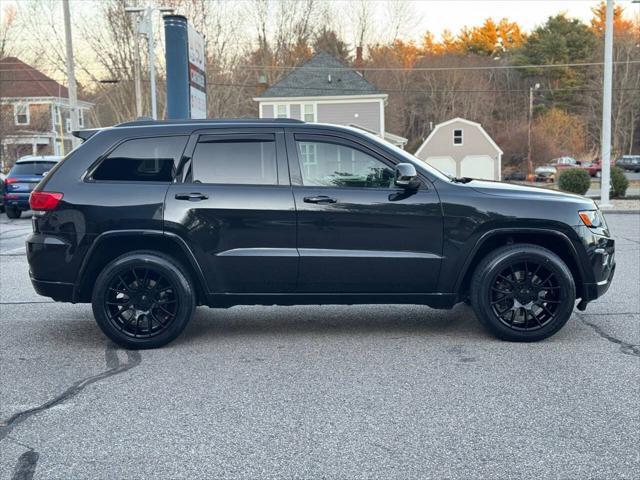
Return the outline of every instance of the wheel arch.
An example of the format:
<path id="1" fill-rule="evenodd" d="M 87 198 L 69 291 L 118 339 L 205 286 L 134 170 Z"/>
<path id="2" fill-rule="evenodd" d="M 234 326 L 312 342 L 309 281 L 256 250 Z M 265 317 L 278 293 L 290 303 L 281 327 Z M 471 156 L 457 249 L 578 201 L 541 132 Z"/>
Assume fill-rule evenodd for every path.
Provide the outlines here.
<path id="1" fill-rule="evenodd" d="M 97 237 L 91 245 L 82 262 L 73 290 L 73 302 L 89 302 L 97 275 L 108 263 L 119 256 L 135 250 L 154 250 L 169 256 L 179 262 L 192 277 L 196 290 L 197 304 L 205 303 L 207 296 L 206 285 L 203 273 L 191 250 L 181 237 L 171 233 L 154 230 L 117 230 L 104 232 Z"/>
<path id="2" fill-rule="evenodd" d="M 585 270 L 581 263 L 575 246 L 565 233 L 556 230 L 519 228 L 517 229 L 498 229 L 489 231 L 482 235 L 470 253 L 458 278 L 455 287 L 455 291 L 461 300 L 467 296 L 473 274 L 477 266 L 484 257 L 492 251 L 505 245 L 521 243 L 526 243 L 541 246 L 551 251 L 557 255 L 566 263 L 572 274 L 576 287 L 576 297 L 581 298 L 584 293 L 584 284 L 587 280 Z"/>

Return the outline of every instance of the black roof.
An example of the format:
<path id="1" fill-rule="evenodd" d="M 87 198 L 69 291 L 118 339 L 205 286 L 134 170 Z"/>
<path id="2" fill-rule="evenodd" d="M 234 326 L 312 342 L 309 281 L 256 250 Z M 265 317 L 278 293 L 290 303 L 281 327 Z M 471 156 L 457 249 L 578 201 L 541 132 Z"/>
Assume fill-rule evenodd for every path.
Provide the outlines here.
<path id="1" fill-rule="evenodd" d="M 355 70 L 329 54 L 321 51 L 315 55 L 307 62 L 293 70 L 279 81 L 265 90 L 259 97 L 263 98 L 278 97 L 298 97 L 321 96 L 378 94 L 382 93 L 372 84 L 367 81 Z"/>

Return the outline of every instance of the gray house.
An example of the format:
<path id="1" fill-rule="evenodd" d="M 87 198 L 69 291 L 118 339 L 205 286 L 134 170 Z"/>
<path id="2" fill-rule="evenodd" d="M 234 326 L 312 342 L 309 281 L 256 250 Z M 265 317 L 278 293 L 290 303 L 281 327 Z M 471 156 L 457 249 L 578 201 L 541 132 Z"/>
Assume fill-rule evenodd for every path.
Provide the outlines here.
<path id="1" fill-rule="evenodd" d="M 279 81 L 253 99 L 258 102 L 260 118 L 290 118 L 303 120 L 307 122 L 329 123 L 356 127 L 379 136 L 399 147 L 403 148 L 407 141 L 404 137 L 392 134 L 386 130 L 384 108 L 388 95 L 381 92 L 358 72 L 327 53 L 321 52 L 312 57 L 308 62 L 293 70 Z"/>
<path id="2" fill-rule="evenodd" d="M 483 128 L 481 124 L 460 118 L 455 118 L 437 125 L 416 152 L 415 156 L 443 172 L 458 177 L 469 177 L 478 179 L 501 180 L 501 157 L 503 152 Z"/>

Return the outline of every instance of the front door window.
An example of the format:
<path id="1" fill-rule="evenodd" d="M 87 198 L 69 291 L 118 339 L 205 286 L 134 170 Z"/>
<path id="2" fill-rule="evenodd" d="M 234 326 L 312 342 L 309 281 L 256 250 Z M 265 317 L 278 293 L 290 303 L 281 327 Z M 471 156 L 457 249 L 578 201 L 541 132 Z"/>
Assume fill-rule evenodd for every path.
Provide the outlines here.
<path id="1" fill-rule="evenodd" d="M 393 169 L 378 159 L 357 149 L 343 145 L 326 142 L 317 142 L 297 141 L 301 166 L 302 180 L 304 186 L 351 187 L 388 188 L 393 185 L 394 173 Z"/>

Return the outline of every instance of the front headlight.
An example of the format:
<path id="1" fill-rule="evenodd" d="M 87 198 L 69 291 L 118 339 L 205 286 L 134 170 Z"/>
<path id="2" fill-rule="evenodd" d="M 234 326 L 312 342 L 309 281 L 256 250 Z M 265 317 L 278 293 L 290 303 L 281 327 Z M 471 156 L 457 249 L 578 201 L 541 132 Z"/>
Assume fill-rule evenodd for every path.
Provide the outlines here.
<path id="1" fill-rule="evenodd" d="M 582 221 L 587 227 L 592 228 L 600 228 L 606 226 L 602 215 L 599 210 L 588 210 L 584 211 L 580 211 L 579 216 Z"/>

